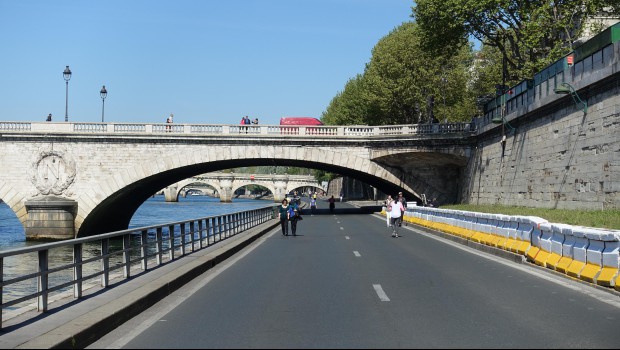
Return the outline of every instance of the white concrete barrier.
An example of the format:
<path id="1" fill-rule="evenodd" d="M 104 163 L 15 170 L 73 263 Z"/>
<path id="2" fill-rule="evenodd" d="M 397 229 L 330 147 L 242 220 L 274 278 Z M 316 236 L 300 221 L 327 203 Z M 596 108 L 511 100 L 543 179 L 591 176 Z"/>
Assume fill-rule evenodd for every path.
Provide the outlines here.
<path id="1" fill-rule="evenodd" d="M 531 262 L 592 283 L 615 288 L 620 291 L 620 230 L 612 230 L 592 228 L 549 222 L 542 218 L 530 216 L 513 216 L 422 207 L 412 207 L 406 214 L 406 218 L 412 222 L 422 224 L 428 227 L 462 237 L 479 243 L 496 247 L 523 255 Z"/>

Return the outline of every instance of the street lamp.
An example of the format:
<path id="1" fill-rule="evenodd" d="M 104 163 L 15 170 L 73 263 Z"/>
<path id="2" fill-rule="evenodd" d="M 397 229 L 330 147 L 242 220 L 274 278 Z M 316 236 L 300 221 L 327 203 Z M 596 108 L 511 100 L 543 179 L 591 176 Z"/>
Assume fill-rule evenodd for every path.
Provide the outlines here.
<path id="1" fill-rule="evenodd" d="M 66 105 L 65 122 L 69 121 L 68 120 L 68 83 L 71 77 L 72 73 L 68 66 L 66 66 L 66 68 L 63 73 L 64 80 L 66 81 Z"/>
<path id="2" fill-rule="evenodd" d="M 557 94 L 570 94 L 572 97 L 576 105 L 580 104 L 579 103 L 583 104 L 583 108 L 584 114 L 587 114 L 587 107 L 588 109 L 587 103 L 580 98 L 575 89 L 572 85 L 566 82 L 562 82 L 558 87 L 554 88 L 554 92 Z"/>
<path id="3" fill-rule="evenodd" d="M 104 121 L 104 105 L 105 99 L 107 96 L 107 91 L 105 87 L 105 85 L 104 84 L 102 88 L 100 91 L 100 95 L 102 99 L 102 124 Z"/>

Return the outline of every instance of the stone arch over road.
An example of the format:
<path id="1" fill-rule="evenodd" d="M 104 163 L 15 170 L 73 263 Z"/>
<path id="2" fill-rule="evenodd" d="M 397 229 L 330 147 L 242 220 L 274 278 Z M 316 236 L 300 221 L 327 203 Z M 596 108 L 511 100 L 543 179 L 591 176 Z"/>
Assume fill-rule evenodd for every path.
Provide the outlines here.
<path id="1" fill-rule="evenodd" d="M 400 189 L 412 193 L 416 193 L 400 179 L 406 176 L 398 172 L 393 173 L 369 160 L 353 155 L 348 155 L 328 149 L 292 149 L 286 146 L 276 147 L 268 147 L 267 154 L 258 153 L 249 155 L 245 152 L 240 152 L 240 147 L 231 146 L 226 149 L 230 152 L 225 159 L 220 156 L 221 152 L 201 153 L 192 157 L 170 156 L 154 163 L 150 161 L 136 166 L 144 171 L 139 174 L 130 168 L 108 180 L 108 186 L 100 186 L 95 193 L 86 193 L 77 197 L 78 211 L 75 224 L 79 236 L 112 231 L 126 228 L 133 214 L 146 199 L 160 189 L 183 179 L 205 173 L 205 170 L 214 171 L 242 166 L 256 166 L 273 164 L 322 169 L 353 177 L 378 187 Z M 287 188 L 285 183 L 278 186 L 276 181 L 276 188 Z M 98 203 L 93 201 L 92 197 L 103 199 Z M 266 155 L 274 157 L 269 159 Z"/>

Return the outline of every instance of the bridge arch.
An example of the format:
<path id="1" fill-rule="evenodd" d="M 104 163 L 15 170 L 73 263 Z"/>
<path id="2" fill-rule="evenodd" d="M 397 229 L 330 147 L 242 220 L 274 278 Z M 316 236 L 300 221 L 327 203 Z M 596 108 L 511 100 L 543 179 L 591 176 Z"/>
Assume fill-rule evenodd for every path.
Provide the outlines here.
<path id="1" fill-rule="evenodd" d="M 176 187 L 172 189 L 173 195 L 176 199 L 181 194 L 182 189 L 192 184 L 203 184 L 211 186 L 217 191 L 220 196 L 226 192 L 221 183 L 215 179 L 203 179 L 194 177 L 189 179 L 183 180 L 173 185 L 176 185 Z M 231 184 L 229 191 L 233 193 L 238 189 L 245 186 L 252 185 L 258 185 L 264 187 L 268 189 L 273 193 L 275 193 L 275 189 L 274 184 L 266 181 L 248 181 L 243 182 L 235 181 L 237 178 L 234 174 L 230 174 L 225 176 L 227 177 L 225 178 L 232 179 Z"/>
<path id="2" fill-rule="evenodd" d="M 77 237 L 124 229 L 127 228 L 132 216 L 142 203 L 162 188 L 197 175 L 220 170 L 246 166 L 294 166 L 325 170 L 358 179 L 388 193 L 394 193 L 401 190 L 408 194 L 410 198 L 419 198 L 418 194 L 407 184 L 407 174 L 397 169 L 380 165 L 366 158 L 333 150 L 332 148 L 310 148 L 292 147 L 285 145 L 267 146 L 259 148 L 251 148 L 242 145 L 213 147 L 219 149 L 183 157 L 176 154 L 138 164 L 130 169 L 123 170 L 91 192 L 81 194 L 76 198 L 79 204 L 75 222 Z"/>

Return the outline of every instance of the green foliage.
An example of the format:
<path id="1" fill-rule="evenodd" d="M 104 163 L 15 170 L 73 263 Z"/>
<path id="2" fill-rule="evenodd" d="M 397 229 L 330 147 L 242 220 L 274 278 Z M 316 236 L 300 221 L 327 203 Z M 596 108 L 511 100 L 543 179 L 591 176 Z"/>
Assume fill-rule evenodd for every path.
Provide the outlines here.
<path id="1" fill-rule="evenodd" d="M 518 0 L 416 0 L 416 5 L 413 9 L 413 17 L 420 26 L 425 50 L 436 53 L 447 47 L 459 47 L 468 42 L 469 37 L 473 37 L 487 45 L 498 49 L 507 65 L 506 76 L 507 81 L 520 81 L 531 76 L 548 65 L 573 50 L 573 43 L 582 33 L 588 19 L 605 9 L 610 13 L 617 15 L 620 11 L 617 0 L 570 0 L 554 1 L 534 0 L 525 2 Z"/>
<path id="2" fill-rule="evenodd" d="M 328 182 L 337 177 L 338 177 L 338 175 L 320 170 L 314 170 L 315 178 L 319 183 L 326 181 Z"/>
<path id="3" fill-rule="evenodd" d="M 363 74 L 348 81 L 344 90 L 334 97 L 321 118 L 324 123 L 346 125 L 356 124 L 377 125 L 409 124 L 431 122 L 431 116 L 427 102 L 429 97 L 433 96 L 435 100 L 433 111 L 435 119 L 441 121 L 469 121 L 475 113 L 475 96 L 466 88 L 471 79 L 469 67 L 473 60 L 473 52 L 469 46 L 460 47 L 456 52 L 448 51 L 441 55 L 432 54 L 424 50 L 421 44 L 420 32 L 415 23 L 409 22 L 401 25 L 379 41 L 372 51 L 372 56 Z"/>

